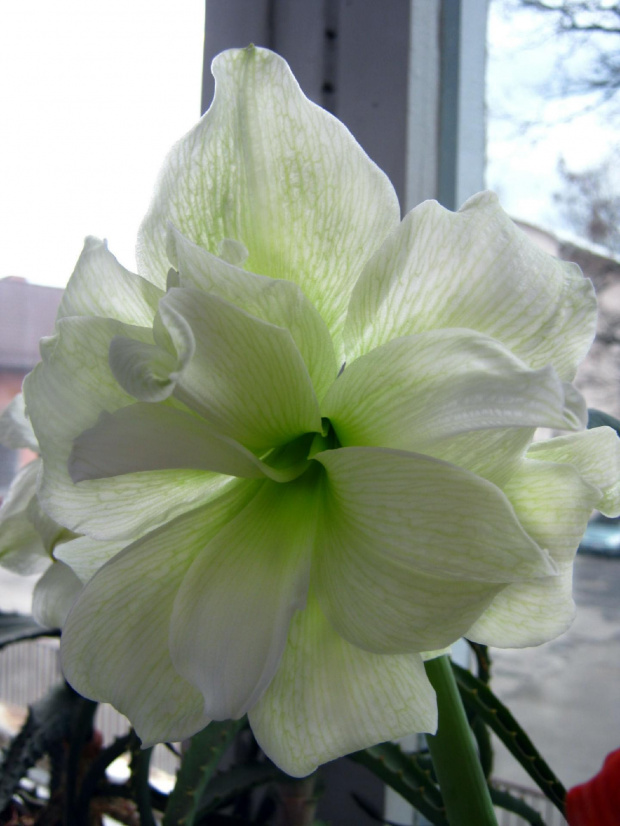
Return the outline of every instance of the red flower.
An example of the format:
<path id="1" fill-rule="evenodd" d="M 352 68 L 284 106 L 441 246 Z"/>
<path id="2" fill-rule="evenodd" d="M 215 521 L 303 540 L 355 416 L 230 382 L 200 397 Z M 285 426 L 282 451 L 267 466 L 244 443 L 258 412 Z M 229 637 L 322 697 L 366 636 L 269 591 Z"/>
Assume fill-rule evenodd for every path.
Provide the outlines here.
<path id="1" fill-rule="evenodd" d="M 589 781 L 574 787 L 568 791 L 566 799 L 566 817 L 570 826 L 620 826 L 620 748 L 607 756 L 600 772 Z"/>

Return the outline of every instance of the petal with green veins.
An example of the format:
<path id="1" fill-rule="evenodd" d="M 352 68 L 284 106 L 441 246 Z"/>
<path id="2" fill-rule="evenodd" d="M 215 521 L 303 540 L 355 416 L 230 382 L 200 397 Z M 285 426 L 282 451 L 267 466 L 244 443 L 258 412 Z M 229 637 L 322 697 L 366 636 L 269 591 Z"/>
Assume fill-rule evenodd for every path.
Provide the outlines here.
<path id="1" fill-rule="evenodd" d="M 510 220 L 491 193 L 481 193 L 472 198 L 456 213 L 449 212 L 435 202 L 427 202 L 413 209 L 367 264 L 353 292 L 344 331 L 348 362 L 394 338 L 428 330 L 454 327 L 469 328 L 496 338 L 534 369 L 551 364 L 562 379 L 570 381 L 593 340 L 596 320 L 596 302 L 592 285 L 575 265 L 557 260 L 538 249 Z"/>
<path id="2" fill-rule="evenodd" d="M 573 565 L 569 563 L 559 563 L 557 576 L 536 579 L 528 582 L 511 584 L 498 595 L 484 613 L 465 634 L 467 638 L 483 644 L 505 648 L 520 648 L 543 644 L 565 632 L 570 626 L 574 617 L 575 609 L 572 591 Z"/>
<path id="3" fill-rule="evenodd" d="M 552 439 L 535 443 L 529 449 L 527 454 L 531 459 L 571 464 L 578 472 L 584 481 L 597 488 L 600 495 L 598 501 L 592 506 L 609 516 L 620 516 L 620 439 L 614 430 L 608 427 L 598 427 L 583 432 L 556 437 Z"/>
<path id="4" fill-rule="evenodd" d="M 285 482 L 297 477 L 309 464 L 305 461 L 280 469 L 272 468 L 234 440 L 220 435 L 204 420 L 190 413 L 167 406 L 144 403 L 137 403 L 111 413 L 103 412 L 94 427 L 85 431 L 74 441 L 69 460 L 69 472 L 73 481 L 78 482 L 140 472 L 174 469 L 193 469 L 211 471 L 232 476 L 255 479 L 269 478 L 279 482 Z"/>
<path id="5" fill-rule="evenodd" d="M 118 335 L 112 338 L 109 349 L 109 362 L 111 371 L 121 387 L 129 394 L 142 401 L 149 402 L 163 401 L 171 396 L 182 373 L 195 355 L 195 339 L 189 324 L 171 307 L 160 304 L 153 320 L 152 333 L 145 338 L 143 334 L 135 337 Z"/>
<path id="6" fill-rule="evenodd" d="M 152 324 L 159 298 L 163 295 L 163 291 L 145 279 L 125 269 L 109 251 L 106 242 L 93 237 L 88 237 L 73 274 L 68 284 L 60 304 L 57 318 L 76 316 L 95 316 L 114 319 L 129 324 L 148 326 Z"/>
<path id="7" fill-rule="evenodd" d="M 383 554 L 380 548 L 364 539 L 362 535 L 330 526 L 323 537 L 322 548 L 313 571 L 313 581 L 321 604 L 337 633 L 354 645 L 379 654 L 422 652 L 443 648 L 458 640 L 490 604 L 494 597 L 505 586 L 501 584 L 430 575 Z"/>
<path id="8" fill-rule="evenodd" d="M 465 635 L 481 643 L 506 647 L 523 647 L 541 644 L 560 635 L 571 625 L 575 609 L 572 593 L 572 565 L 574 556 L 592 510 L 600 502 L 601 490 L 592 483 L 594 476 L 600 481 L 607 475 L 610 479 L 614 461 L 614 446 L 606 433 L 590 438 L 596 431 L 586 431 L 533 445 L 528 454 L 531 458 L 525 460 L 504 489 L 524 527 L 540 546 L 547 549 L 558 566 L 559 575 L 511 585 L 498 595 L 487 610 Z M 584 461 L 584 473 L 579 466 L 580 460 Z M 569 457 L 575 458 L 575 464 L 568 463 Z"/>
<path id="9" fill-rule="evenodd" d="M 321 420 L 317 400 L 304 362 L 288 330 L 261 320 L 217 297 L 191 289 L 173 288 L 161 301 L 159 310 L 165 323 L 168 310 L 181 317 L 191 330 L 195 343 L 195 353 L 179 376 L 174 393 L 175 397 L 206 418 L 219 433 L 234 439 L 252 450 L 262 451 L 284 444 L 305 433 L 321 431 Z"/>
<path id="10" fill-rule="evenodd" d="M 600 498 L 600 490 L 585 480 L 574 466 L 541 459 L 525 459 L 504 488 L 504 492 L 514 508 L 520 522 L 528 533 L 541 547 L 547 549 L 556 563 L 572 561 L 593 509 Z"/>
<path id="11" fill-rule="evenodd" d="M 19 471 L 13 480 L 0 509 L 0 565 L 20 575 L 29 575 L 42 572 L 49 564 L 49 557 L 45 549 L 42 538 L 29 515 L 29 507 L 36 494 L 38 473 L 41 465 L 40 460 L 34 460 Z"/>
<path id="12" fill-rule="evenodd" d="M 396 339 L 361 357 L 348 366 L 329 391 L 322 405 L 323 415 L 329 418 L 342 445 L 372 445 L 426 453 L 429 446 L 460 435 L 497 428 L 543 426 L 552 428 L 577 429 L 585 426 L 588 417 L 585 402 L 579 395 L 569 394 L 551 366 L 532 370 L 497 341 L 469 330 L 436 330 Z"/>
<path id="13" fill-rule="evenodd" d="M 54 562 L 47 569 L 36 585 L 33 592 L 32 609 L 33 618 L 42 626 L 48 628 L 62 628 L 72 606 L 82 589 L 82 583 L 70 567 L 61 562 Z"/>
<path id="14" fill-rule="evenodd" d="M 413 732 L 435 732 L 437 721 L 435 695 L 426 676 L 420 654 L 377 655 L 352 646 L 335 632 L 322 612 L 317 600 L 311 596 L 305 609 L 292 620 L 288 643 L 280 667 L 272 683 L 248 716 L 259 745 L 282 770 L 293 776 L 306 776 L 323 763 L 354 751 Z"/>
<path id="15" fill-rule="evenodd" d="M 27 507 L 26 513 L 29 519 L 36 530 L 47 553 L 51 557 L 53 549 L 56 543 L 60 541 L 64 541 L 72 536 L 72 533 L 54 520 L 41 508 L 38 496 L 33 495 Z"/>
<path id="16" fill-rule="evenodd" d="M 35 452 L 39 452 L 39 446 L 30 421 L 26 413 L 23 393 L 18 393 L 9 403 L 0 415 L 0 444 L 12 449 L 28 448 Z"/>
<path id="17" fill-rule="evenodd" d="M 479 431 L 452 436 L 446 439 L 430 440 L 424 448 L 425 454 L 468 470 L 502 488 L 518 467 L 535 434 L 535 428 L 501 428 L 493 430 Z"/>
<path id="18" fill-rule="evenodd" d="M 252 47 L 220 54 L 212 64 L 217 87 L 213 104 L 201 121 L 172 149 L 163 168 L 153 203 L 141 227 L 138 245 L 139 271 L 164 287 L 169 265 L 165 246 L 170 222 L 184 235 L 217 256 L 225 238 L 243 243 L 250 254 L 244 265 L 252 272 L 297 283 L 316 306 L 336 339 L 340 337 L 350 292 L 365 262 L 399 221 L 399 208 L 394 189 L 385 175 L 371 162 L 342 123 L 305 98 L 285 61 L 267 50 Z M 336 351 L 339 361 L 342 351 L 337 341 Z"/>
<path id="19" fill-rule="evenodd" d="M 121 389 L 110 370 L 108 355 L 111 340 L 116 336 L 150 339 L 149 331 L 108 319 L 76 317 L 62 320 L 57 324 L 57 335 L 45 343 L 43 360 L 25 380 L 24 391 L 34 430 L 38 434 L 45 459 L 39 496 L 46 511 L 54 519 L 77 533 L 88 533 L 96 538 L 110 540 L 123 538 L 132 540 L 183 512 L 206 502 L 230 482 L 228 477 L 196 470 L 156 471 L 89 481 L 75 485 L 69 474 L 68 463 L 75 439 L 96 423 L 102 410 L 113 412 L 135 401 Z"/>
<path id="20" fill-rule="evenodd" d="M 522 528 L 509 501 L 500 489 L 466 470 L 421 454 L 370 447 L 347 447 L 316 454 L 313 458 L 327 469 L 327 479 L 325 505 L 329 517 L 326 522 L 326 540 L 331 533 L 335 543 L 344 546 L 359 542 L 376 547 L 376 553 L 433 576 L 500 584 L 554 573 L 554 565 L 551 559 Z M 321 564 L 329 566 L 331 554 L 324 549 Z"/>
<path id="21" fill-rule="evenodd" d="M 368 650 L 386 653 L 438 649 L 448 646 L 472 625 L 507 583 L 553 574 L 557 568 L 547 552 L 540 548 L 524 530 L 506 496 L 493 485 L 464 470 L 425 456 L 375 448 L 341 448 L 313 456 L 327 468 L 323 519 L 313 569 L 313 583 L 324 610 L 337 632 L 350 642 Z"/>
<path id="22" fill-rule="evenodd" d="M 280 662 L 292 615 L 306 604 L 311 554 L 316 528 L 317 484 L 318 467 L 296 481 L 284 486 L 265 481 L 254 499 L 213 538 L 189 569 L 177 593 L 171 620 L 170 644 L 172 660 L 179 673 L 200 690 L 204 697 L 206 712 L 215 719 L 238 718 L 251 708 L 269 684 Z"/>
<path id="23" fill-rule="evenodd" d="M 84 696 L 111 703 L 130 718 L 144 745 L 160 741 L 174 741 L 190 736 L 210 722 L 200 692 L 179 675 L 172 662 L 169 647 L 169 632 L 174 603 L 179 587 L 195 558 L 202 553 L 212 538 L 252 499 L 261 483 L 241 482 L 223 496 L 206 506 L 185 514 L 128 547 L 97 572 L 81 593 L 64 626 L 61 647 L 63 670 L 68 681 Z"/>
<path id="24" fill-rule="evenodd" d="M 120 387 L 133 397 L 145 402 L 156 402 L 166 400 L 173 392 L 180 373 L 193 354 L 191 350 L 179 358 L 157 345 L 125 336 L 114 336 L 110 342 L 109 357 L 110 368 Z"/>
<path id="25" fill-rule="evenodd" d="M 53 554 L 55 559 L 63 562 L 71 568 L 83 584 L 87 583 L 103 565 L 127 547 L 127 540 L 121 540 L 113 542 L 93 539 L 87 536 L 82 536 L 57 544 L 54 549 Z"/>
<path id="26" fill-rule="evenodd" d="M 317 310 L 302 292 L 299 286 L 289 281 L 254 274 L 232 265 L 191 242 L 171 227 L 170 239 L 183 287 L 193 288 L 218 296 L 262 320 L 289 330 L 302 356 L 313 383 L 317 397 L 321 398 L 334 380 L 338 372 L 332 342 L 329 331 Z"/>

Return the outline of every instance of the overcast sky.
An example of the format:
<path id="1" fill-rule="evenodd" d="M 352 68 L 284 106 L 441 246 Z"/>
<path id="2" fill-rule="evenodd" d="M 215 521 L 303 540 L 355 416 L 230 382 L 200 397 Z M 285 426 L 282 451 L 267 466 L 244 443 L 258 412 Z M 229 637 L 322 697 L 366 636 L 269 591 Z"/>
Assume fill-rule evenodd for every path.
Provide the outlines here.
<path id="1" fill-rule="evenodd" d="M 138 225 L 147 208 L 157 172 L 169 147 L 199 119 L 204 29 L 204 2 L 195 0 L 0 0 L 0 276 L 21 275 L 34 282 L 64 286 L 71 273 L 87 234 L 108 238 L 111 251 L 130 269 L 134 267 L 134 245 Z"/>
<path id="2" fill-rule="evenodd" d="M 129 268 L 133 268 L 136 230 L 149 202 L 154 180 L 166 151 L 199 117 L 204 17 L 204 2 L 197 0 L 0 0 L 0 241 L 0 277 L 17 274 L 33 282 L 63 286 L 70 275 L 86 234 L 108 238 L 112 252 Z M 614 134 L 594 115 L 561 126 L 519 135 L 514 121 L 526 113 L 533 119 L 551 120 L 565 112 L 566 102 L 546 102 L 540 93 L 543 79 L 554 74 L 555 36 L 530 15 L 504 18 L 491 3 L 490 29 L 488 182 L 514 216 L 553 227 L 557 219 L 551 200 L 558 154 L 563 153 L 572 168 L 595 163 L 608 149 Z"/>
<path id="3" fill-rule="evenodd" d="M 552 195 L 561 188 L 561 180 L 557 172 L 558 160 L 562 156 L 571 171 L 580 172 L 598 165 L 618 144 L 619 104 L 596 107 L 596 95 L 568 96 L 558 95 L 567 77 L 582 77 L 594 58 L 596 45 L 592 37 L 573 35 L 557 36 L 556 16 L 520 9 L 518 0 L 490 0 L 487 69 L 487 186 L 497 192 L 504 207 L 515 217 L 561 232 L 567 230 Z M 529 128 L 522 128 L 527 120 L 534 124 Z M 603 40 L 600 45 L 611 45 Z"/>

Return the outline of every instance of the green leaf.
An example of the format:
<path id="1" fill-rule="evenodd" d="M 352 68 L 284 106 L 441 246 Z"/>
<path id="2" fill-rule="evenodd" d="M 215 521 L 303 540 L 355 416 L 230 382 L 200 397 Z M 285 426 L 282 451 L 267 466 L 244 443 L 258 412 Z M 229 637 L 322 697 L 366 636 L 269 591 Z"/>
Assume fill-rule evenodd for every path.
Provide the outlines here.
<path id="1" fill-rule="evenodd" d="M 515 814 L 534 826 L 546 826 L 540 814 L 524 801 L 503 790 L 498 789 L 490 787 L 491 798 L 494 806 L 499 807 Z"/>
<path id="2" fill-rule="evenodd" d="M 364 766 L 404 798 L 435 826 L 448 826 L 439 789 L 434 785 L 430 771 L 421 767 L 415 755 L 407 755 L 395 743 L 384 743 L 350 755 L 350 759 Z"/>
<path id="3" fill-rule="evenodd" d="M 150 763 L 153 752 L 153 748 L 142 749 L 136 744 L 132 750 L 130 767 L 131 773 L 131 785 L 134 792 L 134 797 L 139 813 L 141 826 L 157 826 L 156 821 L 151 806 L 151 793 L 149 783 L 149 775 Z"/>
<path id="4" fill-rule="evenodd" d="M 200 802 L 200 808 L 197 818 L 198 822 L 209 812 L 222 807 L 238 796 L 254 788 L 277 779 L 282 779 L 282 772 L 273 763 L 251 763 L 232 766 L 229 770 L 218 774 L 211 780 Z"/>
<path id="5" fill-rule="evenodd" d="M 453 663 L 452 665 L 459 688 L 465 704 L 470 710 L 475 710 L 504 744 L 546 796 L 563 815 L 566 790 L 511 713 L 485 684 L 468 671 Z"/>
<path id="6" fill-rule="evenodd" d="M 466 641 L 475 657 L 477 665 L 477 676 L 486 686 L 489 682 L 491 677 L 491 672 L 492 660 L 490 655 L 488 646 L 468 640 Z"/>
<path id="7" fill-rule="evenodd" d="M 0 612 L 0 649 L 10 644 L 22 641 L 46 636 L 51 637 L 55 637 L 60 635 L 60 630 L 56 629 L 42 628 L 31 616 L 12 612 Z"/>
<path id="8" fill-rule="evenodd" d="M 470 720 L 470 725 L 476 741 L 480 761 L 484 775 L 487 780 L 491 777 L 493 771 L 494 759 L 493 749 L 489 730 L 481 716 L 474 712 Z"/>
<path id="9" fill-rule="evenodd" d="M 76 709 L 84 700 L 65 683 L 53 687 L 45 697 L 30 707 L 27 719 L 22 729 L 13 740 L 0 765 L 0 812 L 7 806 L 22 777 L 56 742 L 70 735 Z"/>
<path id="10" fill-rule="evenodd" d="M 590 408 L 588 411 L 588 417 L 587 428 L 591 429 L 604 426 L 608 426 L 615 430 L 620 436 L 620 421 L 609 414 L 596 409 Z"/>
<path id="11" fill-rule="evenodd" d="M 194 826 L 197 822 L 199 804 L 222 756 L 238 732 L 246 723 L 245 719 L 235 721 L 213 722 L 192 738 L 188 749 L 184 756 L 177 778 L 176 786 L 170 796 L 162 826 Z"/>

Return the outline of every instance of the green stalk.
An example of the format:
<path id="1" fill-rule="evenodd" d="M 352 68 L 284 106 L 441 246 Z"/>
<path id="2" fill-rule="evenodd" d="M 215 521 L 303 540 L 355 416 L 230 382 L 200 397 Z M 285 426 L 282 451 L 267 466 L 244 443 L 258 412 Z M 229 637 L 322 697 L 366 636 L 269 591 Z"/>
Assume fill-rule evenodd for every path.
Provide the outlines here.
<path id="1" fill-rule="evenodd" d="M 426 673 L 437 694 L 439 721 L 437 735 L 427 735 L 427 740 L 440 787 L 450 826 L 498 826 L 487 785 L 477 753 L 474 739 L 465 712 L 453 673 L 449 656 L 445 655 L 425 662 Z"/>

